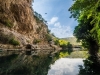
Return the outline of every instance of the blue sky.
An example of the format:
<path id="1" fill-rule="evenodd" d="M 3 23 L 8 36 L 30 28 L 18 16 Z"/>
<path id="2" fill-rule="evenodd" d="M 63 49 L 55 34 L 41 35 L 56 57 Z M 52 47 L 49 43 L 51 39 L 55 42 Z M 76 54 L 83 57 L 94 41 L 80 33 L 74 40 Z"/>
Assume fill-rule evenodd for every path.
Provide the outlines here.
<path id="1" fill-rule="evenodd" d="M 77 23 L 74 19 L 70 18 L 69 18 L 71 14 L 70 13 L 68 10 L 69 8 L 73 3 L 73 1 L 71 0 L 34 0 L 33 7 L 34 11 L 36 11 L 40 14 L 41 14 L 44 19 L 48 22 L 48 28 L 52 31 L 50 32 L 55 34 L 54 35 L 60 38 L 72 37 L 73 35 L 73 31 L 75 27 L 77 24 Z M 46 13 L 48 14 L 45 14 Z"/>

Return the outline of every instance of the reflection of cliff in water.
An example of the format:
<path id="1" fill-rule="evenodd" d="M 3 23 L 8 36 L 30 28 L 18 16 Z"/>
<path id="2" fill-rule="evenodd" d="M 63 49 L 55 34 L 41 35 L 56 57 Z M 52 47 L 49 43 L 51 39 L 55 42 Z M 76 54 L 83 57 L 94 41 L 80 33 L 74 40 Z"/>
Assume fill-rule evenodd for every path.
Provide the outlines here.
<path id="1" fill-rule="evenodd" d="M 92 56 L 91 56 L 89 57 L 87 58 L 89 59 L 83 60 L 84 64 L 84 67 L 80 65 L 80 67 L 79 65 L 80 70 L 78 75 L 100 75 L 100 62 L 97 62 L 95 57 L 94 59 Z"/>
<path id="2" fill-rule="evenodd" d="M 16 55 L 15 54 L 8 56 L 4 56 L 0 57 L 0 75 L 20 75 L 18 74 L 23 75 L 47 75 L 49 67 L 49 66 L 52 62 L 52 58 L 48 57 L 49 56 L 45 54 L 41 54 L 38 56 L 29 56 L 22 54 Z"/>

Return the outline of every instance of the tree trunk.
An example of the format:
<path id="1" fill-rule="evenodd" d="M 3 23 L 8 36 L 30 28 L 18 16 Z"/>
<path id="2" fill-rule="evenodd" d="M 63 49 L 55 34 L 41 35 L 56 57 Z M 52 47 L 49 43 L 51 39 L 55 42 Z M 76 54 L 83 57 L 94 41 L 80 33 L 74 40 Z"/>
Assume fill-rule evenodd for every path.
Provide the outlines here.
<path id="1" fill-rule="evenodd" d="M 89 53 L 93 61 L 93 62 L 98 63 L 99 62 L 98 59 L 98 54 L 97 54 L 99 50 L 99 46 L 97 42 L 96 41 L 92 39 L 93 40 L 89 40 Z"/>

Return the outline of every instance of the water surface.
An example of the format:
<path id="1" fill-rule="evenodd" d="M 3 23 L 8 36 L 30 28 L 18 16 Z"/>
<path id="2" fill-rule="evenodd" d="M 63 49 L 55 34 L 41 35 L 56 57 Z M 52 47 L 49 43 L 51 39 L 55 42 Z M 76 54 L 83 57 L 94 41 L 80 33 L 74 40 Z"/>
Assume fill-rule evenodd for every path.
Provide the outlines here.
<path id="1" fill-rule="evenodd" d="M 24 53 L 16 55 L 16 54 L 11 55 L 3 56 L 0 57 L 0 75 L 77 75 L 79 73 L 79 69 L 78 65 L 83 65 L 83 59 L 79 58 L 59 58 L 59 54 L 58 57 L 56 54 L 54 57 L 50 57 L 50 55 L 45 54 L 45 52 L 43 52 L 42 54 L 41 52 L 38 56 L 30 55 L 25 55 Z"/>
<path id="2" fill-rule="evenodd" d="M 57 61 L 54 61 L 56 62 L 49 67 L 52 69 L 49 69 L 48 74 L 49 75 L 78 75 L 79 71 L 79 66 L 77 65 L 83 65 L 83 59 L 79 58 L 71 59 L 73 58 L 62 58 L 58 59 Z"/>

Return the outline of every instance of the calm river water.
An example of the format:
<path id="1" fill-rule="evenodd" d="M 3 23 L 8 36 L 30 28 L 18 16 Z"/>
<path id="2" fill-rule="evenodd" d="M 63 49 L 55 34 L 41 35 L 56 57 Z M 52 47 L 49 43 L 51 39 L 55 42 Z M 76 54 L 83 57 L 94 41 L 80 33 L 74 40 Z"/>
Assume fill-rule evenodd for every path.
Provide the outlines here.
<path id="1" fill-rule="evenodd" d="M 79 65 L 83 65 L 83 59 L 79 58 L 73 58 L 75 59 L 69 58 L 61 58 L 57 60 L 56 59 L 55 63 L 50 65 L 50 68 L 48 72 L 48 75 L 78 75 L 79 71 Z"/>
<path id="2" fill-rule="evenodd" d="M 95 74 L 96 72 L 99 73 L 100 71 L 94 68 L 94 66 L 91 66 L 91 61 L 87 60 L 86 60 L 83 62 L 84 59 L 80 58 L 59 58 L 59 54 L 57 54 L 53 57 L 49 57 L 51 56 L 46 54 L 45 53 L 44 51 L 43 53 L 41 53 L 38 55 L 25 55 L 24 53 L 16 54 L 8 55 L 4 56 L 0 56 L 0 75 L 100 75 L 100 74 Z M 84 67 L 81 67 L 83 66 L 84 64 Z M 78 66 L 81 65 L 82 65 L 82 66 Z M 85 64 L 84 63 L 85 61 Z"/>

